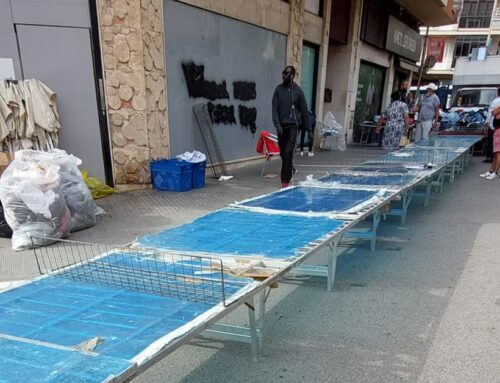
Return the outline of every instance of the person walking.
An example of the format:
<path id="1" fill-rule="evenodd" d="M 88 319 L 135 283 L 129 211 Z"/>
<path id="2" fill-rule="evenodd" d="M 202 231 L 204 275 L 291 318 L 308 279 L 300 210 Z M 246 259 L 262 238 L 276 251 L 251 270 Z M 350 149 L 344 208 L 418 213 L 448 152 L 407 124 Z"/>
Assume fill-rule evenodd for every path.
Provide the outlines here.
<path id="1" fill-rule="evenodd" d="M 435 94 L 437 87 L 433 82 L 427 85 L 427 91 L 418 105 L 415 110 L 418 114 L 416 125 L 416 129 L 415 142 L 421 141 L 429 138 L 429 133 L 433 127 L 437 126 L 437 121 L 439 117 L 440 103 L 439 97 Z"/>
<path id="2" fill-rule="evenodd" d="M 498 172 L 500 168 L 500 87 L 497 90 L 497 96 L 492 102 L 489 107 L 488 120 L 489 128 L 493 133 L 491 134 L 492 138 L 492 162 L 487 172 L 479 176 L 487 179 L 493 179 L 498 178 Z"/>
<path id="3" fill-rule="evenodd" d="M 405 135 L 409 125 L 409 111 L 406 102 L 401 100 L 399 92 L 394 92 L 391 96 L 391 102 L 383 114 L 378 123 L 376 130 L 377 135 L 380 132 L 381 126 L 385 121 L 385 127 L 382 142 L 382 147 L 386 150 L 391 151 L 399 149 L 401 138 Z"/>
<path id="4" fill-rule="evenodd" d="M 293 157 L 296 141 L 298 131 L 301 126 L 308 133 L 310 141 L 313 138 L 309 120 L 307 105 L 303 91 L 294 81 L 296 71 L 294 67 L 290 65 L 283 70 L 282 75 L 283 82 L 276 87 L 272 101 L 272 120 L 277 132 L 280 155 L 282 160 L 281 177 L 281 187 L 284 188 L 288 187 L 294 172 L 293 163 Z"/>

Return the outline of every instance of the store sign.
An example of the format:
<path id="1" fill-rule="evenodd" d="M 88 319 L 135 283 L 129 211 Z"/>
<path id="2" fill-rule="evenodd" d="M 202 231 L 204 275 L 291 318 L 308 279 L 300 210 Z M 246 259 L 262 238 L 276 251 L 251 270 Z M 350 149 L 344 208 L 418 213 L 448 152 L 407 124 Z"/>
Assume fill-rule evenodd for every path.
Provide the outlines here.
<path id="1" fill-rule="evenodd" d="M 440 37 L 430 37 L 428 41 L 428 45 L 427 56 L 433 56 L 437 59 L 436 60 L 437 63 L 441 63 L 443 60 L 445 50 L 446 42 L 446 38 Z"/>
<path id="2" fill-rule="evenodd" d="M 386 49 L 400 56 L 416 62 L 420 60 L 422 45 L 422 39 L 418 32 L 409 27 L 392 16 L 390 16 L 386 42 Z"/>

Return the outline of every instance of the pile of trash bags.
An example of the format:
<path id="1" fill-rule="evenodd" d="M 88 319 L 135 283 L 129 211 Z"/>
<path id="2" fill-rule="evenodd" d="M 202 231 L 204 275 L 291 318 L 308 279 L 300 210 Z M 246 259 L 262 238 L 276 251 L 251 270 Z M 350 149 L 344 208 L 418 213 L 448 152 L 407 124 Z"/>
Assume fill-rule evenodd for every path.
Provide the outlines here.
<path id="1" fill-rule="evenodd" d="M 15 159 L 4 172 L 0 179 L 0 200 L 3 206 L 3 211 L 6 221 L 12 230 L 12 248 L 18 251 L 51 244 L 57 239 L 68 237 L 71 232 L 94 226 L 96 222 L 96 215 L 103 212 L 94 202 L 90 191 L 83 179 L 78 166 L 82 164 L 80 159 L 61 150 L 56 149 L 48 152 L 29 150 L 23 150 L 16 152 Z"/>

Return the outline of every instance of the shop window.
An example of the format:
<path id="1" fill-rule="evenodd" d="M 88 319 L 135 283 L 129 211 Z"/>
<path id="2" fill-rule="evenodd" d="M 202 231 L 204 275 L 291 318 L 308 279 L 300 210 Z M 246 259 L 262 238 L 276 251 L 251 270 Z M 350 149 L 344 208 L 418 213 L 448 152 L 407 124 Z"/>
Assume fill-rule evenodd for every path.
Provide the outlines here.
<path id="1" fill-rule="evenodd" d="M 464 0 L 462 13 L 459 22 L 459 28 L 489 28 L 494 6 L 494 0 Z"/>

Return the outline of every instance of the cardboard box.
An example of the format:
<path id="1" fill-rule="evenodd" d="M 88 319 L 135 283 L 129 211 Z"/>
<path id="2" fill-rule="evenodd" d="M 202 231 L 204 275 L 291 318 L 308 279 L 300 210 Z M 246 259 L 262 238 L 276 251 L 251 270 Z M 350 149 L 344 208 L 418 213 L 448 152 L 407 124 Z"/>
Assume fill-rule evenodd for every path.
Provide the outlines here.
<path id="1" fill-rule="evenodd" d="M 0 176 L 3 172 L 8 166 L 12 160 L 12 159 L 9 153 L 1 152 L 0 153 Z"/>

